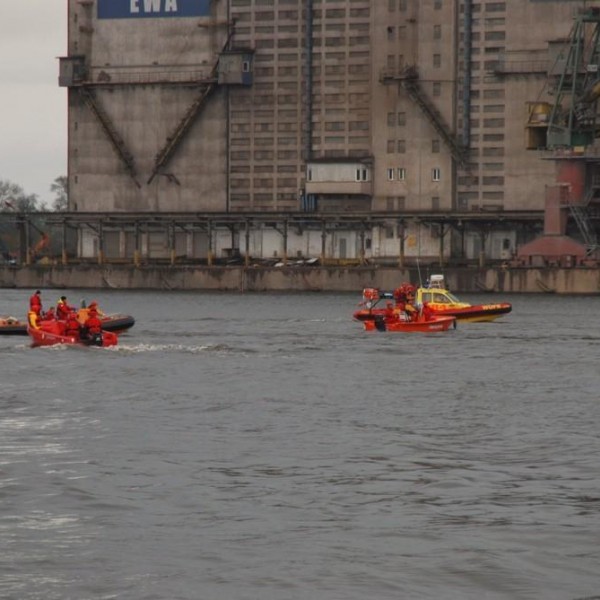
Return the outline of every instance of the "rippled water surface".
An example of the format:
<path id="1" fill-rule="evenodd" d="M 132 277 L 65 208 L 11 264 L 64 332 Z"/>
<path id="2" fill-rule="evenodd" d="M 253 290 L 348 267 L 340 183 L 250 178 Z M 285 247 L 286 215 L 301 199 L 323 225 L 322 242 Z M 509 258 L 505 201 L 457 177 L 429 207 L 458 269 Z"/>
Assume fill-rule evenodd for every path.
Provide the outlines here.
<path id="1" fill-rule="evenodd" d="M 71 301 L 96 299 L 106 311 L 133 314 L 137 322 L 114 349 L 60 347 L 31 349 L 26 338 L 0 336 L 0 599 L 69 599 L 186 600 L 543 599 L 570 600 L 600 595 L 600 297 L 512 296 L 513 312 L 493 324 L 464 324 L 444 334 L 365 333 L 350 317 L 359 297 L 349 294 L 262 294 L 240 295 L 66 290 Z M 0 290 L 0 313 L 23 316 L 30 291 Z M 469 296 L 471 302 L 490 300 L 489 296 Z M 61 294 L 44 292 L 47 300 Z"/>

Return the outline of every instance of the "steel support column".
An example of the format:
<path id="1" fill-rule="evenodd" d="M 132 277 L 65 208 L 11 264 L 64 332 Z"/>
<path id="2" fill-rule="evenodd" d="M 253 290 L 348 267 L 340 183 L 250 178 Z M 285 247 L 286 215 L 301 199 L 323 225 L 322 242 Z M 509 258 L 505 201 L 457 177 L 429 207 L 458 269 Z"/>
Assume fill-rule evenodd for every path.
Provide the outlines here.
<path id="1" fill-rule="evenodd" d="M 321 265 L 324 266 L 326 262 L 326 248 L 327 234 L 326 223 L 323 219 L 322 223 L 321 240 Z"/>
<path id="2" fill-rule="evenodd" d="M 360 254 L 359 258 L 360 260 L 360 264 L 363 265 L 365 264 L 365 228 L 364 223 L 361 227 L 360 234 L 360 248 L 359 252 Z"/>
<path id="3" fill-rule="evenodd" d="M 140 228 L 139 223 L 137 220 L 134 225 L 134 246 L 135 244 L 133 260 L 134 258 L 134 265 L 139 268 L 141 264 L 140 238 Z"/>
<path id="4" fill-rule="evenodd" d="M 62 223 L 61 236 L 61 261 L 63 265 L 67 265 L 68 261 L 67 252 L 67 224 L 65 219 Z"/>
<path id="5" fill-rule="evenodd" d="M 442 268 L 444 265 L 444 238 L 446 234 L 446 230 L 443 223 L 440 223 L 439 228 L 439 263 Z"/>
<path id="6" fill-rule="evenodd" d="M 208 248 L 207 259 L 207 265 L 212 267 L 214 258 L 213 249 L 213 227 L 212 220 L 208 219 L 207 224 Z"/>
<path id="7" fill-rule="evenodd" d="M 246 219 L 245 226 L 245 250 L 244 263 L 247 268 L 250 263 L 250 221 Z"/>
<path id="8" fill-rule="evenodd" d="M 25 219 L 24 222 L 25 251 L 25 264 L 29 266 L 32 262 L 31 239 L 31 227 L 29 219 Z"/>
<path id="9" fill-rule="evenodd" d="M 402 269 L 405 265 L 405 228 L 404 221 L 400 220 L 398 224 L 399 249 L 399 259 L 398 264 Z"/>
<path id="10" fill-rule="evenodd" d="M 485 245 L 486 234 L 483 230 L 478 234 L 480 235 L 481 247 L 479 254 L 479 267 L 484 269 L 486 260 Z"/>
<path id="11" fill-rule="evenodd" d="M 171 266 L 175 265 L 176 261 L 176 251 L 175 228 L 175 223 L 171 222 L 168 227 L 168 232 L 170 247 L 170 262 Z"/>
<path id="12" fill-rule="evenodd" d="M 104 241 L 103 226 L 103 222 L 101 221 L 99 222 L 98 233 L 98 264 L 103 264 L 104 260 Z"/>

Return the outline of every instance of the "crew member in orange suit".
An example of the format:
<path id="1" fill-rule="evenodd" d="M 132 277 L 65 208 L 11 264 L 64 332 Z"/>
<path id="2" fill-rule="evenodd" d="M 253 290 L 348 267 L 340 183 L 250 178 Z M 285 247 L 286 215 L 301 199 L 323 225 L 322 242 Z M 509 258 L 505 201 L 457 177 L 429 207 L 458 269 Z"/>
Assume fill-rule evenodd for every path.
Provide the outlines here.
<path id="1" fill-rule="evenodd" d="M 38 315 L 42 315 L 42 309 L 41 292 L 40 290 L 36 290 L 29 300 L 30 306 L 30 310 L 36 311 Z"/>
<path id="2" fill-rule="evenodd" d="M 56 318 L 60 320 L 66 320 L 71 312 L 74 312 L 74 308 L 68 304 L 66 296 L 61 296 L 57 304 L 56 309 Z"/>
<path id="3" fill-rule="evenodd" d="M 431 320 L 434 314 L 434 312 L 429 305 L 429 301 L 424 301 L 422 307 L 422 312 L 423 318 L 426 322 L 427 321 Z"/>
<path id="4" fill-rule="evenodd" d="M 71 337 L 75 337 L 73 338 L 79 339 L 80 335 L 80 324 L 77 318 L 76 313 L 72 312 L 68 316 L 65 329 L 65 335 Z"/>
<path id="5" fill-rule="evenodd" d="M 84 325 L 85 328 L 89 337 L 93 337 L 95 335 L 100 334 L 102 329 L 102 325 L 101 321 L 98 317 L 97 309 L 93 308 L 89 308 L 88 317 L 85 322 Z"/>

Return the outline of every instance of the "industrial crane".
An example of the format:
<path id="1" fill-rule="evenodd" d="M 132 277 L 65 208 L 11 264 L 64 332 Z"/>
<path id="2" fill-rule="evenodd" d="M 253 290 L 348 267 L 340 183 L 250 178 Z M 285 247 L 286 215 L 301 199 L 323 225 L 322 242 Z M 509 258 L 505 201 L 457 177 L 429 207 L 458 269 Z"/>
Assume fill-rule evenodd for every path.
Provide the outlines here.
<path id="1" fill-rule="evenodd" d="M 597 102 L 600 95 L 600 8 L 591 8 L 583 11 L 576 20 L 571 33 L 566 53 L 559 56 L 563 67 L 554 90 L 555 100 L 548 120 L 547 143 L 548 148 L 572 148 L 592 145 L 599 132 L 598 123 Z"/>
<path id="2" fill-rule="evenodd" d="M 598 235 L 592 218 L 600 202 L 600 150 L 595 142 L 600 135 L 600 116 L 598 112 L 598 101 L 600 97 L 600 8 L 589 8 L 581 10 L 576 19 L 564 51 L 560 53 L 554 66 L 550 71 L 552 84 L 549 91 L 554 95 L 554 101 L 547 111 L 538 109 L 540 105 L 536 103 L 530 112 L 530 139 L 539 139 L 535 130 L 547 125 L 545 147 L 553 152 L 549 157 L 556 165 L 556 186 L 547 192 L 544 225 L 544 235 L 519 249 L 519 257 L 531 261 L 532 257 L 541 256 L 554 262 L 563 262 L 567 265 L 581 264 L 584 260 L 599 259 Z M 568 214 L 572 217 L 579 230 L 582 243 L 568 237 L 566 233 Z M 546 112 L 547 118 L 540 119 Z"/>

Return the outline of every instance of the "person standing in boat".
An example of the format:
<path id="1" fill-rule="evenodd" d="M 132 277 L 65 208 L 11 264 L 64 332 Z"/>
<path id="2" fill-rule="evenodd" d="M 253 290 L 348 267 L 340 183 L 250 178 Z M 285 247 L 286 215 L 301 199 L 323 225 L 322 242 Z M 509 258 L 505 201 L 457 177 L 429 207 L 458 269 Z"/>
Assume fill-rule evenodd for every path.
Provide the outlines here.
<path id="1" fill-rule="evenodd" d="M 434 315 L 434 311 L 430 308 L 429 303 L 428 301 L 424 301 L 422 305 L 421 310 L 422 316 L 424 321 L 430 321 Z"/>
<path id="2" fill-rule="evenodd" d="M 393 296 L 395 303 L 394 311 L 396 318 L 403 321 L 407 320 L 407 316 L 405 311 L 406 297 L 404 291 L 402 287 L 397 287 L 393 292 Z"/>
<path id="3" fill-rule="evenodd" d="M 42 314 L 42 307 L 41 292 L 40 290 L 36 290 L 29 300 L 30 310 L 37 310 L 37 314 L 40 315 Z"/>
<path id="4" fill-rule="evenodd" d="M 405 290 L 405 295 L 406 301 L 405 306 L 405 310 L 407 314 L 410 321 L 416 321 L 418 318 L 419 312 L 415 306 L 415 288 L 410 284 L 404 284 Z"/>

